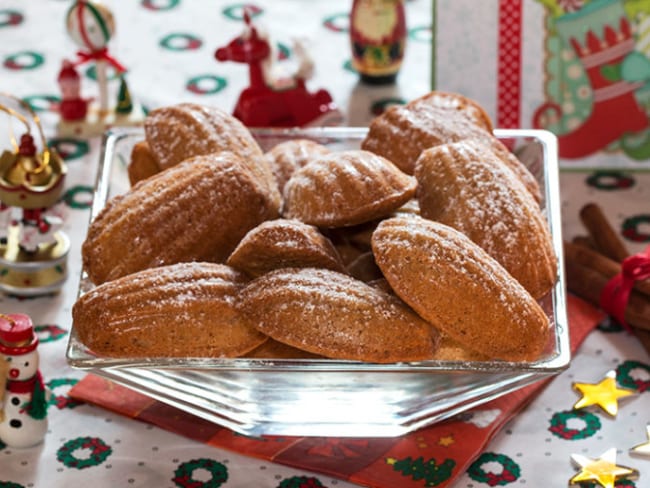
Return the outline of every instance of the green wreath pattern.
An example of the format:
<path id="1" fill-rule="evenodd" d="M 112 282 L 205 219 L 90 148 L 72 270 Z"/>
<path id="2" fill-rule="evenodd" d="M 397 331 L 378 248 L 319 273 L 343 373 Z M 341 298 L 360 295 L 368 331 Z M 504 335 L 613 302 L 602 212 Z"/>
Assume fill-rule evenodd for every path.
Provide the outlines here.
<path id="1" fill-rule="evenodd" d="M 640 232 L 639 227 L 642 223 L 650 223 L 650 214 L 643 214 L 625 219 L 623 223 L 623 235 L 628 239 L 635 242 L 650 242 L 650 234 Z"/>
<path id="2" fill-rule="evenodd" d="M 174 473 L 172 480 L 179 488 L 218 488 L 228 480 L 228 472 L 226 466 L 214 460 L 205 458 L 200 458 L 181 463 Z M 191 477 L 196 469 L 203 469 L 209 471 L 213 477 L 209 481 L 203 482 L 195 480 Z"/>
<path id="3" fill-rule="evenodd" d="M 53 394 L 51 396 L 49 404 L 56 406 L 57 409 L 61 410 L 67 408 L 71 409 L 83 404 L 83 402 L 72 398 L 66 395 L 59 395 Z M 72 378 L 56 378 L 48 381 L 46 385 L 50 391 L 54 392 L 55 389 L 64 386 L 74 386 L 79 380 Z"/>
<path id="4" fill-rule="evenodd" d="M 51 342 L 61 339 L 67 334 L 67 330 L 64 329 L 54 324 L 46 324 L 44 325 L 38 325 L 34 327 L 35 332 L 37 333 L 40 343 L 44 343 Z"/>
<path id="5" fill-rule="evenodd" d="M 3 64 L 5 68 L 18 71 L 25 70 L 32 70 L 42 65 L 46 61 L 43 55 L 37 52 L 31 51 L 20 51 L 6 57 Z"/>
<path id="6" fill-rule="evenodd" d="M 601 427 L 601 423 L 598 417 L 592 413 L 582 410 L 576 411 L 572 410 L 570 411 L 564 411 L 555 413 L 551 419 L 551 425 L 548 430 L 556 436 L 563 439 L 572 440 L 584 439 L 593 436 Z M 571 429 L 567 428 L 567 423 L 572 418 L 582 420 L 586 426 L 582 429 Z"/>
<path id="7" fill-rule="evenodd" d="M 0 481 L 0 488 L 26 488 L 22 485 L 17 483 L 9 482 L 4 482 Z"/>
<path id="8" fill-rule="evenodd" d="M 67 205 L 72 208 L 81 210 L 89 208 L 92 204 L 92 198 L 93 192 L 91 186 L 80 185 L 76 185 L 66 191 L 62 198 Z M 89 195 L 89 201 L 84 201 L 79 199 L 78 197 L 80 194 L 84 194 Z"/>
<path id="9" fill-rule="evenodd" d="M 620 171 L 606 170 L 608 171 L 597 171 L 591 175 L 586 180 L 586 184 L 591 187 L 601 190 L 608 191 L 622 190 L 632 188 L 635 184 L 635 178 Z"/>
<path id="10" fill-rule="evenodd" d="M 48 141 L 48 145 L 56 150 L 66 161 L 80 158 L 89 152 L 89 143 L 83 140 L 72 138 L 53 138 Z"/>
<path id="11" fill-rule="evenodd" d="M 506 455 L 487 452 L 481 455 L 469 468 L 467 473 L 474 481 L 486 483 L 490 486 L 503 486 L 511 483 L 517 480 L 521 474 L 519 465 Z M 503 468 L 501 473 L 486 472 L 483 468 L 484 465 L 491 462 L 495 462 L 500 464 Z"/>
<path id="12" fill-rule="evenodd" d="M 226 7 L 222 10 L 222 14 L 227 18 L 231 20 L 243 20 L 243 13 L 245 8 L 247 8 L 249 14 L 252 19 L 258 16 L 263 14 L 263 9 L 256 5 L 248 3 L 238 3 Z"/>
<path id="13" fill-rule="evenodd" d="M 101 464 L 109 457 L 112 452 L 112 448 L 98 438 L 94 437 L 79 437 L 65 443 L 57 452 L 57 460 L 64 464 L 66 467 L 79 469 L 83 469 Z M 81 449 L 91 449 L 91 454 L 87 459 L 77 458 L 75 452 Z"/>
<path id="14" fill-rule="evenodd" d="M 164 1 L 146 0 L 142 0 L 141 5 L 145 8 L 154 11 L 159 11 L 170 10 L 176 8 L 180 2 L 180 0 L 168 0 Z"/>
<path id="15" fill-rule="evenodd" d="M 8 9 L 2 9 L 0 12 L 0 27 L 15 26 L 19 25 L 24 22 L 24 17 L 22 13 L 16 10 Z"/>
<path id="16" fill-rule="evenodd" d="M 619 384 L 624 387 L 636 390 L 636 391 L 643 392 L 650 390 L 650 381 L 645 381 L 633 378 L 630 374 L 631 371 L 635 369 L 643 369 L 650 374 L 650 365 L 637 361 L 627 360 L 616 368 L 616 379 Z"/>
<path id="17" fill-rule="evenodd" d="M 278 486 L 277 488 L 324 488 L 324 485 L 316 478 L 312 477 L 300 476 L 301 477 L 296 476 L 284 479 Z"/>

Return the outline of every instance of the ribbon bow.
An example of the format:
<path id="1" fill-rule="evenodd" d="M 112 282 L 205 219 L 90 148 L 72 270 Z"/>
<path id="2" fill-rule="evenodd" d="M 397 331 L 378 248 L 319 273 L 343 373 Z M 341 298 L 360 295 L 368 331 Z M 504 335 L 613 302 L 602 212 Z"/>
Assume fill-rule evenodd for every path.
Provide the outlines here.
<path id="1" fill-rule="evenodd" d="M 79 65 L 92 60 L 97 61 L 99 60 L 108 62 L 112 66 L 120 73 L 127 71 L 126 68 L 113 57 L 108 53 L 108 49 L 105 47 L 100 49 L 87 52 L 85 51 L 78 51 L 77 54 L 79 61 L 74 65 Z"/>
<path id="2" fill-rule="evenodd" d="M 621 272 L 615 276 L 606 284 L 601 293 L 600 298 L 600 304 L 602 309 L 607 313 L 612 316 L 629 331 L 632 330 L 625 320 L 625 312 L 633 286 L 636 281 L 641 281 L 650 278 L 650 245 L 645 250 L 640 253 L 627 257 L 622 264 Z"/>

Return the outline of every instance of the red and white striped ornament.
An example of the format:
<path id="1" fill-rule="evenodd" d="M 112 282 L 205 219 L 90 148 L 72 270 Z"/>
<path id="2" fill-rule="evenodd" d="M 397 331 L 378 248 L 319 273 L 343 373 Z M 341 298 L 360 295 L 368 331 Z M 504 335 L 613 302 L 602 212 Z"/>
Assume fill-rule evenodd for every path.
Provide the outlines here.
<path id="1" fill-rule="evenodd" d="M 101 50 L 106 48 L 115 30 L 115 24 L 113 14 L 107 7 L 100 3 L 87 0 L 77 0 L 68 11 L 66 18 L 66 29 L 72 40 L 79 46 L 92 52 Z"/>

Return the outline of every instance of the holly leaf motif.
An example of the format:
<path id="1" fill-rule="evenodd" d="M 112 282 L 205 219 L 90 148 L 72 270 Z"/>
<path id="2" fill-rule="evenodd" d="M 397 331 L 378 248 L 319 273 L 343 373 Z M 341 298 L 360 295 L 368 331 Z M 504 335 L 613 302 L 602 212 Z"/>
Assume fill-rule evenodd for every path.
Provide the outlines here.
<path id="1" fill-rule="evenodd" d="M 621 68 L 620 64 L 616 64 L 604 65 L 601 69 L 601 73 L 603 77 L 607 80 L 611 82 L 616 82 L 622 80 L 622 75 Z"/>

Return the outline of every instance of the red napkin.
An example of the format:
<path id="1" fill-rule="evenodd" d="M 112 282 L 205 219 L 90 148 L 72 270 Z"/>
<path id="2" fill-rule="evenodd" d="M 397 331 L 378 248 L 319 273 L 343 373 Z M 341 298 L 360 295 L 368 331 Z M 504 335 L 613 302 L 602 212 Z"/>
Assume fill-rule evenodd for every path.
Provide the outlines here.
<path id="1" fill-rule="evenodd" d="M 366 438 L 285 437 L 269 436 L 254 438 L 241 435 L 94 375 L 87 375 L 68 393 L 73 398 L 98 405 L 123 415 L 149 423 L 204 443 L 262 459 L 324 474 L 372 488 L 404 487 L 421 488 L 425 480 L 427 486 L 448 487 L 462 474 L 484 449 L 490 440 L 510 418 L 520 411 L 549 380 L 541 381 L 491 401 L 463 414 L 401 437 L 393 438 Z M 568 296 L 568 312 L 572 353 L 576 350 L 588 334 L 604 317 L 602 313 L 585 302 L 573 296 Z"/>

